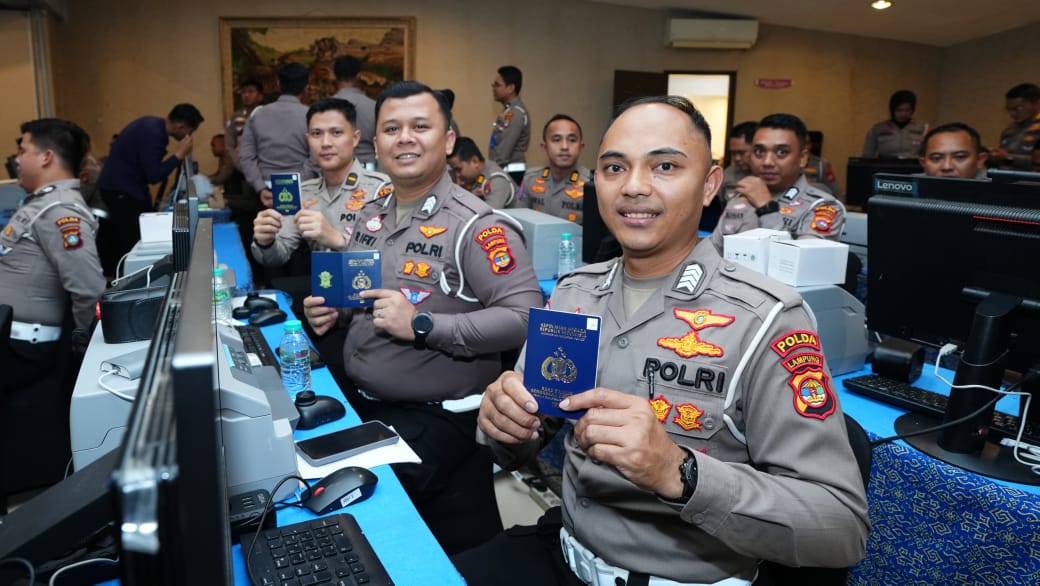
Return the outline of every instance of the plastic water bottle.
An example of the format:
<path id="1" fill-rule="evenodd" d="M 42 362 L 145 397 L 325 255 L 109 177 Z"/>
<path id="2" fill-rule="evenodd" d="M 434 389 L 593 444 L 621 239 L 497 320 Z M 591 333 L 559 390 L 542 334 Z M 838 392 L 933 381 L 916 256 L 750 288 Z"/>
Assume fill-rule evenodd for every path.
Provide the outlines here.
<path id="1" fill-rule="evenodd" d="M 228 320 L 232 319 L 232 310 L 231 293 L 229 285 L 226 280 L 223 268 L 218 267 L 213 270 L 213 301 L 215 317 L 218 320 Z"/>
<path id="2" fill-rule="evenodd" d="M 557 277 L 559 278 L 565 274 L 574 270 L 576 266 L 576 249 L 570 233 L 562 233 L 559 248 Z"/>
<path id="3" fill-rule="evenodd" d="M 283 383 L 290 395 L 295 396 L 301 391 L 312 391 L 310 360 L 310 349 L 308 341 L 302 330 L 302 323 L 298 320 L 289 320 L 284 323 L 284 332 L 278 350 L 281 367 L 281 375 Z"/>

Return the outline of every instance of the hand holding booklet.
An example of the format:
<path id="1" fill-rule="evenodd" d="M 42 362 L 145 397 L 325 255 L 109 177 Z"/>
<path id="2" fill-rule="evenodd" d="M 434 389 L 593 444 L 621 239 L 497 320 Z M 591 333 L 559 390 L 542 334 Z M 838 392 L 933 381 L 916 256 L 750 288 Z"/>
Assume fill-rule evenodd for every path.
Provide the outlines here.
<path id="1" fill-rule="evenodd" d="M 359 297 L 362 291 L 381 288 L 381 269 L 380 252 L 375 250 L 367 251 L 332 252 L 312 251 L 312 280 L 311 295 L 325 297 L 325 305 L 332 307 L 370 307 L 374 300 Z"/>
<path id="2" fill-rule="evenodd" d="M 529 316 L 528 335 L 525 356 L 523 382 L 528 391 L 535 397 L 538 404 L 538 412 L 547 415 L 576 419 L 582 416 L 585 411 L 564 411 L 559 408 L 560 401 L 574 394 L 595 388 L 598 365 L 598 352 L 601 318 L 597 316 L 535 308 L 531 308 Z"/>

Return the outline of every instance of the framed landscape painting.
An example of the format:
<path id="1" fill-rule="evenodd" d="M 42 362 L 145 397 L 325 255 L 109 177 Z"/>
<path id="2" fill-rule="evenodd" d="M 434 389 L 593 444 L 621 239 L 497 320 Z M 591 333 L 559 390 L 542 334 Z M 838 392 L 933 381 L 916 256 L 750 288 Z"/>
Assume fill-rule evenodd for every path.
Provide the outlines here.
<path id="1" fill-rule="evenodd" d="M 309 82 L 303 101 L 308 104 L 337 92 L 333 64 L 336 58 L 345 55 L 352 55 L 362 62 L 362 70 L 359 76 L 359 87 L 373 99 L 387 86 L 395 82 L 414 78 L 415 19 L 410 17 L 395 18 L 220 18 L 223 104 L 226 116 L 241 108 L 238 92 L 241 83 L 247 80 L 257 80 L 263 85 L 266 102 L 278 96 L 278 68 L 287 63 L 296 62 L 304 64 L 310 71 Z"/>

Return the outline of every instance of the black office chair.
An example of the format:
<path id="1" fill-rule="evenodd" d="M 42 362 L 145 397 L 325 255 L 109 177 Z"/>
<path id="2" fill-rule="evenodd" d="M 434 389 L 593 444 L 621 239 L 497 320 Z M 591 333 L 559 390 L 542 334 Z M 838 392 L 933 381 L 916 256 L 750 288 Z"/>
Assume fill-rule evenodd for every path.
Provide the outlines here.
<path id="1" fill-rule="evenodd" d="M 8 345 L 13 317 L 13 310 L 11 306 L 7 305 L 0 305 L 0 369 L 5 371 L 10 365 L 10 358 L 8 349 Z M 8 511 L 7 504 L 7 491 L 0 483 L 0 516 L 6 515 Z M 0 400 L 4 397 L 6 392 L 4 378 L 0 376 Z M 0 476 L 4 475 L 6 468 L 4 462 L 0 461 Z M 0 444 L 0 454 L 3 454 L 3 446 Z M 6 404 L 4 401 L 0 401 L 0 405 Z"/>
<path id="2" fill-rule="evenodd" d="M 822 586 L 845 586 L 848 581 L 848 568 L 795 567 L 785 566 L 775 562 L 765 561 L 759 567 L 759 578 L 754 584 L 764 586 L 799 586 L 803 585 Z M 849 415 L 845 413 L 844 417 L 849 437 L 849 441 L 858 465 L 864 487 L 868 487 L 872 462 L 872 448 L 865 430 Z"/>

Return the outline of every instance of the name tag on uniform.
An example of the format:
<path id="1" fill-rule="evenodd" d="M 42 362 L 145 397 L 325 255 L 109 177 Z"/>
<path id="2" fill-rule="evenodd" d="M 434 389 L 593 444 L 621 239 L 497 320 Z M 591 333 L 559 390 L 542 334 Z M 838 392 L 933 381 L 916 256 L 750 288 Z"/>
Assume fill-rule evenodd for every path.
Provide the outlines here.
<path id="1" fill-rule="evenodd" d="M 558 408 L 560 401 L 574 394 L 590 390 L 596 386 L 596 379 L 601 318 L 597 316 L 535 308 L 530 310 L 524 369 L 524 385 L 537 400 L 539 414 L 576 419 L 584 415 L 584 411 L 564 411 Z"/>

